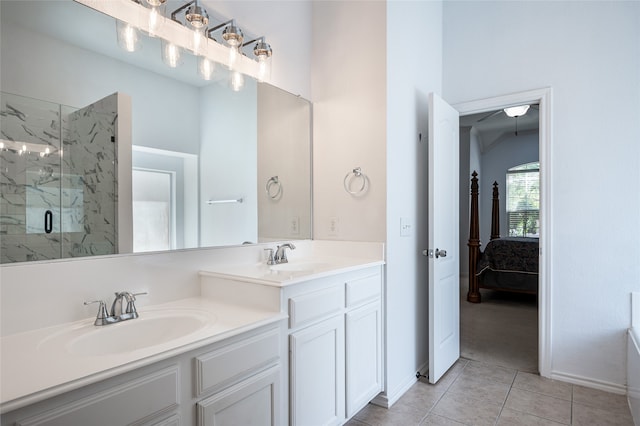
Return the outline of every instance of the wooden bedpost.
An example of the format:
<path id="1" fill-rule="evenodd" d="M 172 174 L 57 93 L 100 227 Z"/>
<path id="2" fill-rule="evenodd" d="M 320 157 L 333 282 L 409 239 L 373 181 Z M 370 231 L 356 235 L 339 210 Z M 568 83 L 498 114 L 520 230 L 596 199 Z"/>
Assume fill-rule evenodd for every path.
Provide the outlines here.
<path id="1" fill-rule="evenodd" d="M 469 288 L 467 296 L 467 301 L 473 303 L 480 303 L 481 299 L 479 288 L 478 278 L 476 274 L 477 270 L 477 263 L 480 251 L 479 226 L 478 197 L 478 183 L 477 172 L 473 170 L 471 182 L 471 196 L 470 219 L 470 226 L 468 246 L 469 248 Z"/>
<path id="2" fill-rule="evenodd" d="M 492 214 L 491 231 L 490 240 L 499 239 L 500 237 L 500 230 L 499 207 L 499 197 L 498 184 L 495 180 L 493 186 L 492 209 Z"/>

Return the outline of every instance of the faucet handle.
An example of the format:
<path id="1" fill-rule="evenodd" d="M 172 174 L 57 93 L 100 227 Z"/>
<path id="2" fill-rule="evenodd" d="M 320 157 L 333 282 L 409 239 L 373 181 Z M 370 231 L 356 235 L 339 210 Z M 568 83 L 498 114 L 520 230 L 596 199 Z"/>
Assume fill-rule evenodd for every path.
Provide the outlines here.
<path id="1" fill-rule="evenodd" d="M 93 325 L 103 325 L 105 321 L 109 316 L 107 311 L 105 302 L 101 300 L 95 300 L 93 301 L 86 301 L 85 300 L 84 305 L 88 305 L 96 303 L 99 303 L 98 314 L 97 312 L 96 319 Z"/>
<path id="2" fill-rule="evenodd" d="M 149 293 L 147 292 L 142 292 L 138 293 L 129 293 L 130 297 L 131 298 L 127 299 L 127 304 L 125 313 L 132 314 L 136 317 L 137 317 L 137 311 L 135 305 L 136 298 L 135 296 L 143 295 L 147 295 Z"/>
<path id="3" fill-rule="evenodd" d="M 272 248 L 266 248 L 263 250 L 268 252 L 268 256 L 267 265 L 272 265 L 276 264 L 276 262 L 274 258 L 274 249 Z"/>

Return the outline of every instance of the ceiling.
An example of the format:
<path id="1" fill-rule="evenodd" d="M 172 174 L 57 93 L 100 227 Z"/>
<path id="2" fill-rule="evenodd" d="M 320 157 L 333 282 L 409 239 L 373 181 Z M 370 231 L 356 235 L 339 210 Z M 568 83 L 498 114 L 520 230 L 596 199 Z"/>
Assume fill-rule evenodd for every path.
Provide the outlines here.
<path id="1" fill-rule="evenodd" d="M 538 130 L 539 124 L 539 114 L 538 105 L 532 105 L 524 116 L 516 118 L 508 117 L 503 110 L 491 111 L 468 115 L 460 116 L 460 127 L 474 127 L 479 133 L 483 152 L 487 151 L 495 144 L 506 136 L 515 135 L 517 121 L 517 130 L 519 135 L 533 130 Z"/>

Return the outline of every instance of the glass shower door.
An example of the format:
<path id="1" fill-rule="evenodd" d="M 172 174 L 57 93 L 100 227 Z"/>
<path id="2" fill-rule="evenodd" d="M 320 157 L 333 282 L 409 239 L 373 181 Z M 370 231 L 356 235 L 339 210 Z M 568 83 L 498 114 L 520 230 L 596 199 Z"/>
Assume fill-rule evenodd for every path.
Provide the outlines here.
<path id="1" fill-rule="evenodd" d="M 0 263 L 8 263 L 118 253 L 118 166 L 117 149 L 118 95 L 114 94 L 80 109 L 60 105 L 16 95 L 1 93 L 0 98 Z"/>
<path id="2" fill-rule="evenodd" d="M 0 235 L 0 263 L 4 263 L 61 258 L 60 232 L 61 226 L 60 204 L 61 196 L 60 186 L 61 174 L 61 109 L 59 105 L 35 99 L 4 93 L 0 95 Z"/>

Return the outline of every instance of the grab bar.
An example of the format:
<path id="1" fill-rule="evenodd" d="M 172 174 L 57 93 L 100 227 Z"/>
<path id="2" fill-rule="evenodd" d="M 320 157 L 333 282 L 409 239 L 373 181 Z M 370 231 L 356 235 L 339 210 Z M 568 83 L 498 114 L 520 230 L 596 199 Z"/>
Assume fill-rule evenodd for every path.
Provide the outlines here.
<path id="1" fill-rule="evenodd" d="M 216 204 L 220 204 L 239 203 L 243 203 L 243 198 L 238 198 L 240 199 L 233 199 L 213 200 L 209 200 L 205 202 L 209 205 Z"/>

